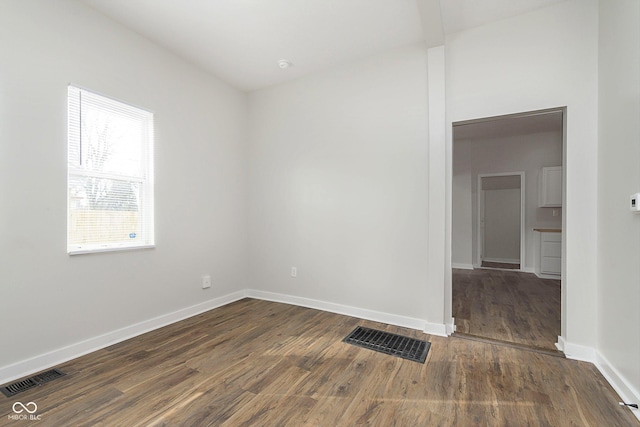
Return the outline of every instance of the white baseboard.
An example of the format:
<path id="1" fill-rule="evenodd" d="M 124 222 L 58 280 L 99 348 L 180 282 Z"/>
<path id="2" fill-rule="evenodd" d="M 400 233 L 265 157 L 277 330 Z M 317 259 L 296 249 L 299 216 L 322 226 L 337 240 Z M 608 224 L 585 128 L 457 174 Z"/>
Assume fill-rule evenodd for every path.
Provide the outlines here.
<path id="1" fill-rule="evenodd" d="M 614 368 L 611 364 L 600 352 L 596 352 L 596 358 L 595 365 L 605 378 L 618 394 L 622 400 L 627 403 L 636 403 L 640 402 L 640 392 L 629 383 L 624 376 L 620 374 L 618 370 Z M 628 407 L 639 420 L 640 420 L 640 409 Z"/>
<path id="2" fill-rule="evenodd" d="M 245 291 L 240 291 L 188 307 L 135 324 L 61 348 L 9 365 L 0 368 L 0 384 L 4 384 L 15 380 L 52 367 L 76 358 L 151 331 L 230 303 L 245 297 Z"/>
<path id="3" fill-rule="evenodd" d="M 521 268 L 522 273 L 523 272 L 536 274 L 535 273 L 535 269 L 531 267 L 524 267 L 526 268 Z"/>
<path id="4" fill-rule="evenodd" d="M 591 347 L 575 344 L 563 341 L 563 346 L 564 350 L 562 350 L 568 359 L 583 361 L 593 363 L 595 364 L 596 358 L 596 351 Z"/>
<path id="5" fill-rule="evenodd" d="M 425 322 L 425 326 L 423 330 L 426 334 L 444 337 L 448 337 L 453 332 L 449 332 L 453 325 L 439 324 L 435 323 Z"/>
<path id="6" fill-rule="evenodd" d="M 561 279 L 561 275 L 554 275 L 541 273 L 533 271 L 533 272 L 538 278 L 545 279 L 550 279 L 559 280 Z"/>
<path id="7" fill-rule="evenodd" d="M 600 352 L 590 347 L 568 343 L 563 337 L 559 336 L 556 346 L 560 351 L 564 351 L 566 358 L 593 363 L 600 372 L 625 403 L 636 403 L 640 402 L 640 392 L 630 384 L 630 382 L 616 369 L 611 364 Z M 633 408 L 629 408 L 638 419 L 640 420 L 640 410 Z"/>
<path id="8" fill-rule="evenodd" d="M 451 267 L 454 269 L 459 269 L 472 270 L 474 269 L 474 265 L 473 264 L 457 263 L 452 262 Z"/>
<path id="9" fill-rule="evenodd" d="M 421 330 L 428 334 L 442 336 L 448 336 L 447 331 L 447 325 L 427 322 L 420 319 L 397 315 L 354 307 L 340 304 L 289 295 L 256 290 L 246 290 L 246 296 L 248 297 L 270 301 L 284 303 L 336 313 L 373 321 L 414 329 Z"/>
<path id="10" fill-rule="evenodd" d="M 447 336 L 449 336 L 453 334 L 456 330 L 455 319 L 453 318 L 451 318 L 450 322 L 445 324 L 446 332 Z"/>

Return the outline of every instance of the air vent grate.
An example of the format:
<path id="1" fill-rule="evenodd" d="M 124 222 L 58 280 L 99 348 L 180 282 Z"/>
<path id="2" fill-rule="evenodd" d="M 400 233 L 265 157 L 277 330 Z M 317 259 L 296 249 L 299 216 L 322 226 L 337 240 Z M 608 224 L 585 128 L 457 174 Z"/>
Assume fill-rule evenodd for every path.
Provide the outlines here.
<path id="1" fill-rule="evenodd" d="M 420 363 L 424 363 L 431 344 L 428 342 L 386 332 L 362 327 L 358 326 L 354 331 L 343 340 L 343 342 L 402 358 Z"/>
<path id="2" fill-rule="evenodd" d="M 57 369 L 51 369 L 53 370 L 46 371 L 29 378 L 21 380 L 6 386 L 0 387 L 0 390 L 5 396 L 10 397 L 29 389 L 36 387 L 65 375 L 65 373 Z"/>

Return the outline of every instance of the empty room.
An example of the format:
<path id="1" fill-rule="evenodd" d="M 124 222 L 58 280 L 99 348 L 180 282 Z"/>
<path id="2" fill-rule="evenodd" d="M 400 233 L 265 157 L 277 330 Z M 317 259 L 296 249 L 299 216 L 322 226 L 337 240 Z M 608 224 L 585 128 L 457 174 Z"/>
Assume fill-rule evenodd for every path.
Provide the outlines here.
<path id="1" fill-rule="evenodd" d="M 640 426 L 640 120 L 640 3 L 636 0 L 186 0 L 0 0 L 0 296 L 4 317 L 0 332 L 0 426 L 32 425 L 53 426 L 508 426 Z M 543 303 L 554 305 L 546 316 L 526 317 L 522 283 Z M 503 325 L 507 336 L 486 336 L 477 326 Z M 533 326 L 546 324 L 542 346 L 521 340 L 538 338 Z M 512 126 L 502 121 L 518 118 L 535 124 Z"/>

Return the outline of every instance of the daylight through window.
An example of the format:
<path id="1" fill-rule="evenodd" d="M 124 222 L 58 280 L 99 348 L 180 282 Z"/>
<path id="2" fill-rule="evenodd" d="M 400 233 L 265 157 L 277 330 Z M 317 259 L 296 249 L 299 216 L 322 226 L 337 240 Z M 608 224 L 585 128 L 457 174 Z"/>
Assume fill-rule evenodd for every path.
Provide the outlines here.
<path id="1" fill-rule="evenodd" d="M 70 85 L 68 91 L 68 230 L 67 249 L 69 254 L 154 246 L 153 201 L 153 129 L 154 121 L 152 113 L 96 94 Z"/>

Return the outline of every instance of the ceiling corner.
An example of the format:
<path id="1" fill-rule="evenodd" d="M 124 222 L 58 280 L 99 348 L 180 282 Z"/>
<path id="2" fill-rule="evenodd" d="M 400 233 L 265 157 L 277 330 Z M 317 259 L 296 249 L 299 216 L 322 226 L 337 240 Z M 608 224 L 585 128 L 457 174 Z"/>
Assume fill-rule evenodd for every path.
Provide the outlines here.
<path id="1" fill-rule="evenodd" d="M 433 47 L 443 45 L 445 40 L 441 9 L 440 4 L 440 0 L 415 0 L 420 14 L 420 16 L 424 38 L 428 47 Z"/>

